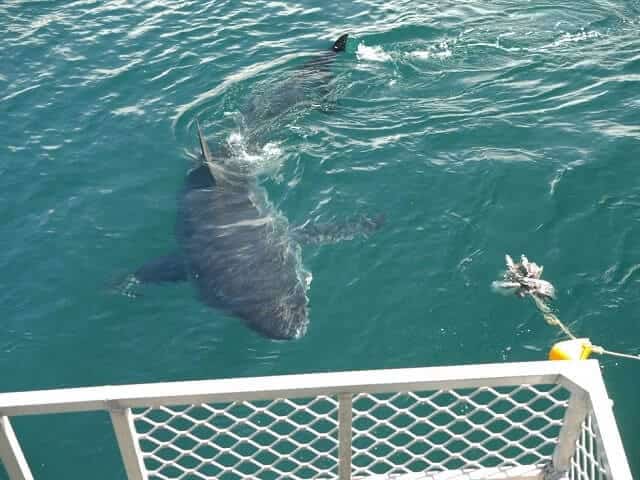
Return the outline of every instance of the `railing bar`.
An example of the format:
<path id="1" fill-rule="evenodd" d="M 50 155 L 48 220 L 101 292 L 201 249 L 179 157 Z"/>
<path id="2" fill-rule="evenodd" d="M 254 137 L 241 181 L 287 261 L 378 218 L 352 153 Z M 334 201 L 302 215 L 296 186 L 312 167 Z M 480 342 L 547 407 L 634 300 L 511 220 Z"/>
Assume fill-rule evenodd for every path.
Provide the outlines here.
<path id="1" fill-rule="evenodd" d="M 424 461 L 434 463 L 428 469 L 456 466 L 440 459 L 440 451 L 448 456 L 462 458 L 468 467 L 482 467 L 486 455 L 504 462 L 506 466 L 533 459 L 546 463 L 551 451 L 540 452 L 551 442 L 557 442 L 552 461 L 556 474 L 570 470 L 582 480 L 593 477 L 594 457 L 602 457 L 603 475 L 621 474 L 620 480 L 627 480 L 628 467 L 616 468 L 619 461 L 626 461 L 611 408 L 597 363 L 587 361 L 545 366 L 546 372 L 530 371 L 527 364 L 488 365 L 281 376 L 257 378 L 59 390 L 26 394 L 0 394 L 0 416 L 21 406 L 12 403 L 21 398 L 30 400 L 22 413 L 53 413 L 63 411 L 82 411 L 96 407 L 110 413 L 127 475 L 130 480 L 144 480 L 154 461 L 165 462 L 152 452 L 141 452 L 140 439 L 146 439 L 179 454 L 173 461 L 179 464 L 181 478 L 198 472 L 183 466 L 182 458 L 191 453 L 197 463 L 207 462 L 207 455 L 186 443 L 174 442 L 177 437 L 191 437 L 192 430 L 201 424 L 213 427 L 212 420 L 219 411 L 226 417 L 219 427 L 226 433 L 219 448 L 229 454 L 230 473 L 240 473 L 243 458 L 225 438 L 232 438 L 278 457 L 276 442 L 290 442 L 296 447 L 289 453 L 296 466 L 290 474 L 324 469 L 306 458 L 321 455 L 326 442 L 307 441 L 303 431 L 320 438 L 325 438 L 326 420 L 331 420 L 331 473 L 341 480 L 348 480 L 363 473 L 374 474 L 379 467 L 391 475 L 415 467 L 409 463 L 425 454 Z M 7 417 L 0 417 L 6 423 L 0 445 L 1 458 L 24 458 Z M 504 446 L 497 445 L 495 452 L 485 449 L 484 440 L 477 446 L 476 430 L 488 433 L 485 424 Z M 257 432 L 235 435 L 227 422 L 247 422 Z M 248 411 L 206 404 L 225 401 L 247 405 Z M 135 416 L 131 405 L 152 406 L 163 405 L 156 416 L 150 408 Z M 362 426 L 370 447 L 354 451 Z M 303 405 L 297 398 L 318 396 L 329 399 L 330 412 L 318 398 Z M 411 442 L 421 437 L 428 448 L 411 449 Z M 579 429 L 588 411 L 592 416 L 586 425 L 589 432 Z M 173 437 L 169 440 L 153 432 L 161 428 Z M 256 437 L 263 430 L 272 433 L 273 440 Z M 445 432 L 450 438 L 433 436 L 429 429 Z M 32 480 L 18 468 L 15 479 Z M 171 422 L 174 418 L 187 420 L 192 426 Z M 284 476 L 288 466 L 281 472 L 277 463 L 270 468 Z M 284 398 L 287 408 L 271 408 Z M 197 408 L 204 408 L 207 419 L 201 420 Z M 555 408 L 564 409 L 564 418 L 559 420 Z M 279 422 L 286 422 L 287 433 L 278 429 Z M 412 428 L 417 422 L 424 424 L 428 430 Z M 478 447 L 485 453 L 481 459 L 475 458 Z M 472 417 L 472 412 L 486 413 L 488 417 Z M 516 454 L 506 452 L 504 448 L 519 448 Z M 544 423 L 528 422 L 531 415 Z M 259 467 L 261 463 L 251 455 L 250 460 Z M 353 412 L 354 403 L 365 410 Z M 308 410 L 311 420 L 299 413 Z M 560 430 L 547 428 L 561 423 Z M 606 441 L 617 435 L 612 446 Z M 580 442 L 577 454 L 574 447 L 578 438 Z M 519 375 L 513 369 L 514 365 L 520 365 Z M 477 388 L 475 392 L 454 389 Z M 266 405 L 263 400 L 279 399 Z M 68 398 L 76 393 L 80 398 Z M 547 387 L 531 386 L 542 383 Z M 215 443 L 213 434 L 208 441 Z M 499 420 L 507 425 L 495 424 Z"/>
<path id="2" fill-rule="evenodd" d="M 561 472 L 565 471 L 569 468 L 571 458 L 576 453 L 577 441 L 581 431 L 582 425 L 588 413 L 588 405 L 587 401 L 588 395 L 586 392 L 573 392 L 570 397 L 567 409 L 565 413 L 563 423 L 558 437 L 558 441 L 552 456 L 552 464 L 556 472 Z"/>
<path id="3" fill-rule="evenodd" d="M 475 388 L 487 385 L 497 386 L 511 386 L 523 384 L 556 384 L 563 376 L 571 373 L 593 360 L 573 362 L 535 362 L 504 364 L 488 364 L 447 367 L 434 367 L 370 371 L 326 373 L 163 383 L 80 388 L 0 394 L 0 415 L 14 416 L 19 415 L 84 411 L 108 410 L 108 399 L 118 399 L 121 406 L 131 408 L 146 406 L 177 405 L 252 400 L 266 400 L 285 397 L 298 398 L 321 394 L 329 396 L 347 392 L 353 394 L 363 392 L 375 393 L 466 388 Z"/>
<path id="4" fill-rule="evenodd" d="M 631 473 L 612 408 L 612 402 L 607 393 L 599 367 L 596 373 L 592 376 L 589 390 L 590 394 L 589 398 L 592 410 L 592 419 L 591 424 L 596 436 L 596 448 L 600 451 L 604 464 L 603 466 L 612 479 L 619 480 L 632 480 Z"/>
<path id="5" fill-rule="evenodd" d="M 10 422 L 9 417 L 3 416 L 0 419 L 0 457 L 11 480 L 33 480 L 32 474 Z"/>
<path id="6" fill-rule="evenodd" d="M 140 447 L 136 439 L 136 432 L 132 414 L 130 409 L 124 409 L 116 408 L 109 411 L 127 476 L 128 480 L 146 480 L 147 476 Z"/>
<path id="7" fill-rule="evenodd" d="M 352 444 L 352 393 L 343 393 L 338 395 L 339 406 L 338 413 L 338 456 L 339 462 L 338 466 L 339 480 L 351 480 Z"/>
<path id="8" fill-rule="evenodd" d="M 590 478 L 595 480 L 596 464 L 598 462 L 597 453 L 594 441 L 594 433 L 592 433 L 596 430 L 592 427 L 592 419 L 589 415 L 587 422 L 589 429 L 589 451 L 592 456 L 592 460 L 590 463 Z"/>

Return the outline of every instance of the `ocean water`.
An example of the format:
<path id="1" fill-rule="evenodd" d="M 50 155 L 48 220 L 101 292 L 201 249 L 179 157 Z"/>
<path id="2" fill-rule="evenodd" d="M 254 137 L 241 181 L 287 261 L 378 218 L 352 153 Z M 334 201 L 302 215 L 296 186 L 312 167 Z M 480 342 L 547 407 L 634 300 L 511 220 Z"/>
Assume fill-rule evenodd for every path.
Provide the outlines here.
<path id="1" fill-rule="evenodd" d="M 364 0 L 351 2 L 190 0 L 36 1 L 8 0 L 0 3 L 0 156 L 0 363 L 1 391 L 358 369 L 425 366 L 543 359 L 560 332 L 545 324 L 530 302 L 495 295 L 489 288 L 503 267 L 505 253 L 528 256 L 545 267 L 545 275 L 557 288 L 556 312 L 573 330 L 612 350 L 640 353 L 640 5 L 636 0 L 563 2 L 452 1 L 426 2 Z M 228 149 L 238 161 L 253 163 L 272 202 L 294 225 L 310 220 L 336 222 L 359 215 L 383 213 L 387 221 L 375 235 L 333 245 L 304 246 L 304 267 L 312 273 L 310 327 L 305 337 L 288 343 L 263 339 L 239 322 L 201 304 L 190 284 L 147 286 L 136 299 L 117 293 L 117 284 L 146 260 L 175 248 L 176 197 L 198 150 L 194 121 L 198 118 L 213 149 Z M 112 479 L 124 476 L 107 416 L 99 414 L 18 418 L 13 422 L 37 479 Z M 249 101 L 272 102 L 283 91 L 277 88 L 343 32 L 351 33 L 347 51 L 336 58 L 328 94 L 321 103 L 302 104 L 265 124 L 258 141 L 247 140 L 241 113 Z M 602 368 L 635 477 L 640 475 L 639 362 L 602 358 Z"/>

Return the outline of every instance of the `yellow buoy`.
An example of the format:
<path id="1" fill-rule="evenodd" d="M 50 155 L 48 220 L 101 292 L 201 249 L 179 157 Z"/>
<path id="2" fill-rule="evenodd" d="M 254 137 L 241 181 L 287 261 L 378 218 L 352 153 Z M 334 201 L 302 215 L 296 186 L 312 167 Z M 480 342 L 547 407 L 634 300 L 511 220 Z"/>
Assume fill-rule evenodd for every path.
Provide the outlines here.
<path id="1" fill-rule="evenodd" d="M 576 339 L 561 341 L 553 345 L 549 353 L 549 360 L 584 360 L 589 357 L 593 350 L 593 346 L 588 338 L 576 338 Z"/>

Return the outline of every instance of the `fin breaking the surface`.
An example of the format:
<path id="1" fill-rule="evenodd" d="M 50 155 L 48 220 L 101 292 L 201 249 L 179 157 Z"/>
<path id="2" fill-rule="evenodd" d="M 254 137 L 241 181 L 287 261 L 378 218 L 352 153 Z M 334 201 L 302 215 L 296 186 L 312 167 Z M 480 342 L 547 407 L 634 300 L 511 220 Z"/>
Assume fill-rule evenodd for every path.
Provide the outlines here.
<path id="1" fill-rule="evenodd" d="M 198 135 L 199 141 L 204 159 L 207 164 L 213 163 L 213 158 L 210 151 L 207 143 L 204 137 L 198 121 L 196 119 L 196 124 Z"/>
<path id="2" fill-rule="evenodd" d="M 242 172 L 227 168 L 229 165 L 215 160 L 209 148 L 198 121 L 195 119 L 197 130 L 199 143 L 201 148 L 203 159 L 203 163 L 208 169 L 211 175 L 216 182 L 220 182 L 220 185 L 231 184 L 237 184 L 243 182 L 243 176 Z"/>
<path id="3" fill-rule="evenodd" d="M 199 143 L 200 145 L 203 158 L 203 164 L 206 165 L 211 175 L 215 179 L 220 180 L 224 178 L 224 175 L 221 168 L 214 164 L 214 160 L 207 143 L 202 132 L 200 125 L 197 119 L 195 121 L 197 130 Z"/>
<path id="4" fill-rule="evenodd" d="M 380 228 L 385 223 L 385 218 L 383 214 L 379 214 L 373 217 L 364 215 L 339 223 L 325 223 L 307 222 L 300 226 L 293 229 L 292 233 L 297 240 L 305 244 L 331 244 L 354 239 L 358 237 L 367 237 Z"/>
<path id="5" fill-rule="evenodd" d="M 332 47 L 332 51 L 336 52 L 340 52 L 345 51 L 348 38 L 348 33 L 340 36 L 334 43 Z"/>

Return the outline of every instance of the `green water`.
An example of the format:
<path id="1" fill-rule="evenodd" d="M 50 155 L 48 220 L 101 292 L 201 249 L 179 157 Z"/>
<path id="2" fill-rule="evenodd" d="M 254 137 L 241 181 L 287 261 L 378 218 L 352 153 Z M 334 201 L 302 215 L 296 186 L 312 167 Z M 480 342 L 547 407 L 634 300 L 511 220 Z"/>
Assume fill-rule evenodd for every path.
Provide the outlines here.
<path id="1" fill-rule="evenodd" d="M 295 2 L 233 1 L 9 1 L 0 4 L 0 292 L 2 391 L 371 368 L 404 367 L 543 359 L 558 333 L 543 322 L 530 303 L 494 295 L 489 287 L 502 267 L 504 253 L 525 254 L 545 266 L 545 276 L 558 287 L 558 315 L 577 332 L 610 349 L 634 353 L 640 352 L 640 246 L 640 6 L 637 1 L 519 2 L 444 1 L 421 6 L 417 2 L 365 0 L 328 5 L 317 0 Z M 194 119 L 199 118 L 212 145 L 233 144 L 237 156 L 262 166 L 262 182 L 274 204 L 296 225 L 312 218 L 327 222 L 365 213 L 385 213 L 386 225 L 371 238 L 303 249 L 305 267 L 312 272 L 310 329 L 304 339 L 278 343 L 258 336 L 239 322 L 199 303 L 190 284 L 149 287 L 136 299 L 114 293 L 113 285 L 146 260 L 175 246 L 176 197 L 197 148 Z M 15 419 L 14 424 L 37 479 L 111 479 L 124 477 L 107 415 L 82 414 Z M 249 98 L 269 99 L 269 92 L 344 31 L 353 34 L 347 51 L 333 64 L 335 100 L 327 112 L 305 106 L 269 123 L 259 146 L 244 144 L 238 115 Z M 639 363 L 603 359 L 602 368 L 632 468 L 640 476 Z"/>

